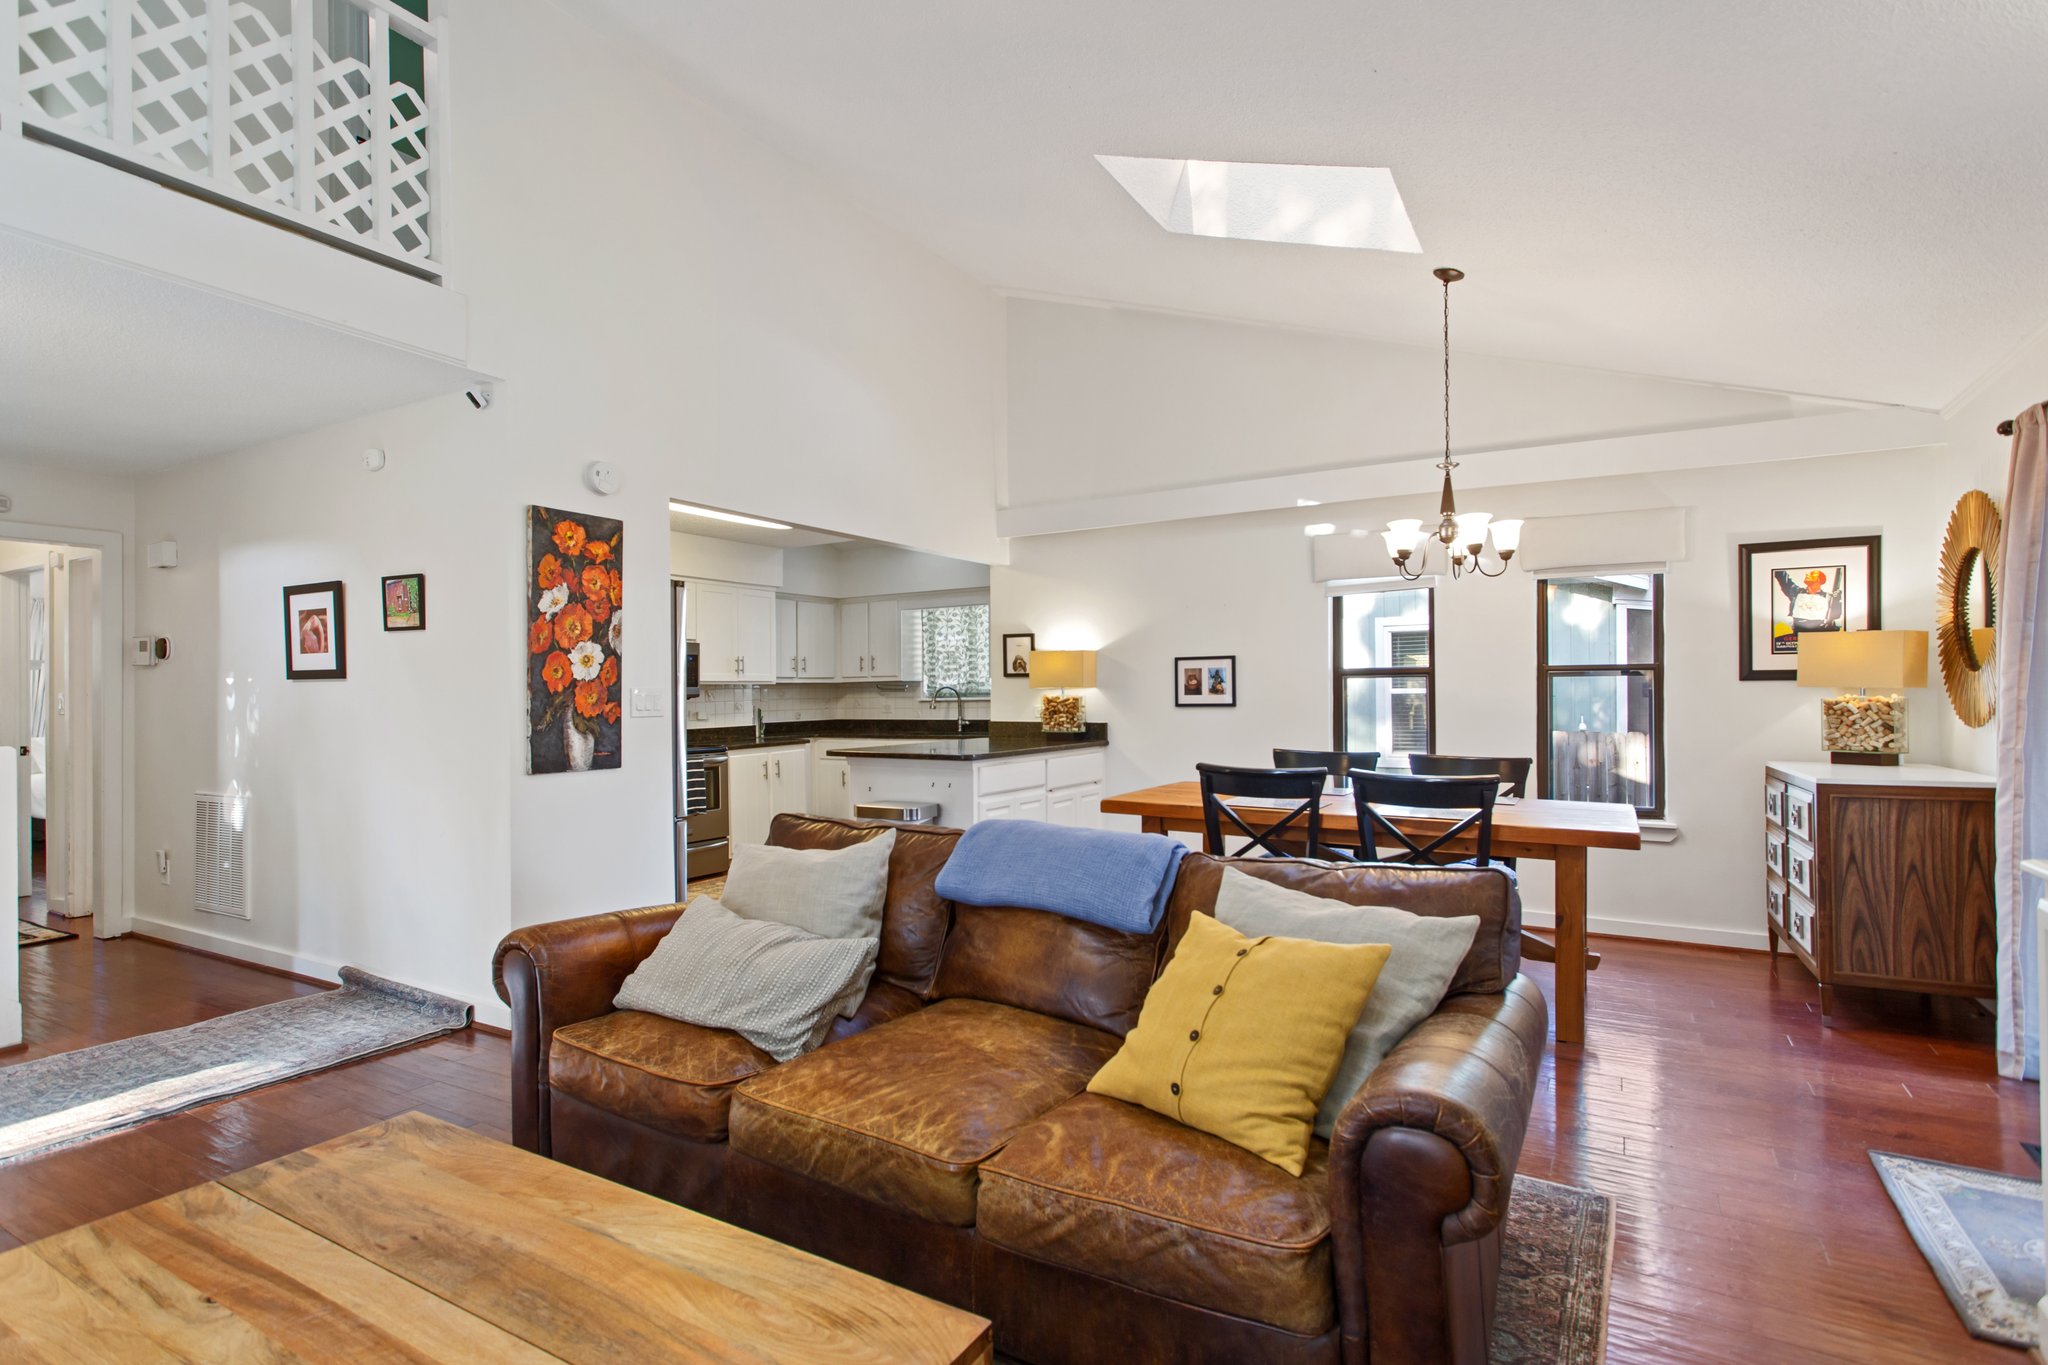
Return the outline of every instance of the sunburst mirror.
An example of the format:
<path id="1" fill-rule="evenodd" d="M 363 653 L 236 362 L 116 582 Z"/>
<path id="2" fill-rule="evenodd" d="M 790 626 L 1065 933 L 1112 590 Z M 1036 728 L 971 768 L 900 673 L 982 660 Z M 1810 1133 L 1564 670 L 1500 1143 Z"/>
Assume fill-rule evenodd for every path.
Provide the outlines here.
<path id="1" fill-rule="evenodd" d="M 1942 547 L 1936 613 L 1936 639 L 1944 685 L 1957 715 L 1967 726 L 1980 727 L 1988 723 L 1996 707 L 1995 655 L 1998 579 L 2002 526 L 1997 506 L 1987 494 L 1974 490 L 1965 494 L 1953 508 Z"/>

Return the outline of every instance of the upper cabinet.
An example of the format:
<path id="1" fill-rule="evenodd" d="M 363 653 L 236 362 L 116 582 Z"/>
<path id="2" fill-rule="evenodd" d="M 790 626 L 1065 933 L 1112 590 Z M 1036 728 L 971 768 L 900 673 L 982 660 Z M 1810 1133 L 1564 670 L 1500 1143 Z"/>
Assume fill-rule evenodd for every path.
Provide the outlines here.
<path id="1" fill-rule="evenodd" d="M 837 678 L 838 611 L 835 603 L 779 597 L 776 604 L 777 677 L 783 680 L 829 681 Z"/>
<path id="2" fill-rule="evenodd" d="M 689 615 L 700 651 L 700 681 L 707 683 L 773 683 L 777 678 L 776 597 L 771 589 L 699 581 L 688 584 Z"/>
<path id="3" fill-rule="evenodd" d="M 902 611 L 898 601 L 843 602 L 839 608 L 839 671 L 842 679 L 897 680 L 903 678 Z"/>

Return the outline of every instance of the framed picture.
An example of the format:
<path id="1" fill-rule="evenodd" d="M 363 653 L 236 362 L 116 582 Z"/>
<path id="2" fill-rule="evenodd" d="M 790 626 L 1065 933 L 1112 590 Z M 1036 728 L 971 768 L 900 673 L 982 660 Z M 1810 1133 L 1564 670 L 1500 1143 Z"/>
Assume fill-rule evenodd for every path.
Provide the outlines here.
<path id="1" fill-rule="evenodd" d="M 420 631 L 425 629 L 425 594 L 424 573 L 384 576 L 382 583 L 383 630 L 388 631 Z"/>
<path id="2" fill-rule="evenodd" d="M 1007 678 L 1023 678 L 1029 675 L 1029 658 L 1035 647 L 1035 632 L 1005 634 L 1000 637 L 1002 666 L 1001 675 Z"/>
<path id="3" fill-rule="evenodd" d="M 621 765 L 622 522 L 532 505 L 527 510 L 528 553 L 522 591 L 527 601 L 524 667 L 529 709 L 528 772 L 542 774 L 616 768 Z"/>
<path id="4" fill-rule="evenodd" d="M 1749 544 L 1739 546 L 1739 680 L 1796 680 L 1799 640 L 1815 633 L 1881 629 L 1881 537 L 1873 535 Z"/>
<path id="5" fill-rule="evenodd" d="M 283 591 L 286 675 L 291 680 L 344 679 L 346 675 L 345 646 L 344 586 L 340 580 L 284 587 Z"/>
<path id="6" fill-rule="evenodd" d="M 1174 662 L 1175 706 L 1236 706 L 1235 656 L 1194 656 L 1176 658 Z"/>

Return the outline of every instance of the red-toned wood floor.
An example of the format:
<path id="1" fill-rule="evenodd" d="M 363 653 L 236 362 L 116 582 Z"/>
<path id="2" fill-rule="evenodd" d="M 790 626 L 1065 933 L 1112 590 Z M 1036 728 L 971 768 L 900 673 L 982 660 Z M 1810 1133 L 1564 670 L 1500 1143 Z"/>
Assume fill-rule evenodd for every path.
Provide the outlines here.
<path id="1" fill-rule="evenodd" d="M 2035 1088 L 1996 1080 L 1986 1019 L 1964 1005 L 1847 992 L 1839 1028 L 1821 1029 L 1813 980 L 1787 958 L 1774 971 L 1763 955 L 1606 939 L 1590 991 L 1589 1044 L 1558 1050 L 1548 1062 L 1521 1166 L 1527 1174 L 1599 1187 L 1619 1205 L 1609 1358 L 1616 1362 L 1938 1361 L 2023 1363 L 2022 1354 L 1967 1338 L 1884 1195 L 1864 1152 L 1871 1147 L 2032 1174 L 2019 1142 L 2036 1137 Z M 38 1160 L 0 1169 L 0 1248 L 31 1240 L 415 1108 L 507 1139 L 509 1044 L 472 1030 L 204 1107 Z M 248 968 L 133 939 L 100 944 L 84 937 L 20 952 L 28 1049 L 0 1054 L 1 1063 L 184 1023 L 315 989 Z M 1548 967 L 1529 968 L 1549 991 Z"/>

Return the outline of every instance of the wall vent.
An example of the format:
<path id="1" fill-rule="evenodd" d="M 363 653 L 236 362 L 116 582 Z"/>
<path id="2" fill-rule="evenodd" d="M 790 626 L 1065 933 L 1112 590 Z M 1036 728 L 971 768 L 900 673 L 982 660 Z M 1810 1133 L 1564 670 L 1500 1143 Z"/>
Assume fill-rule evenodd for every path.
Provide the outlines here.
<path id="1" fill-rule="evenodd" d="M 204 912 L 250 919 L 248 907 L 243 797 L 217 793 L 197 793 L 195 811 L 194 878 L 195 909 Z"/>

